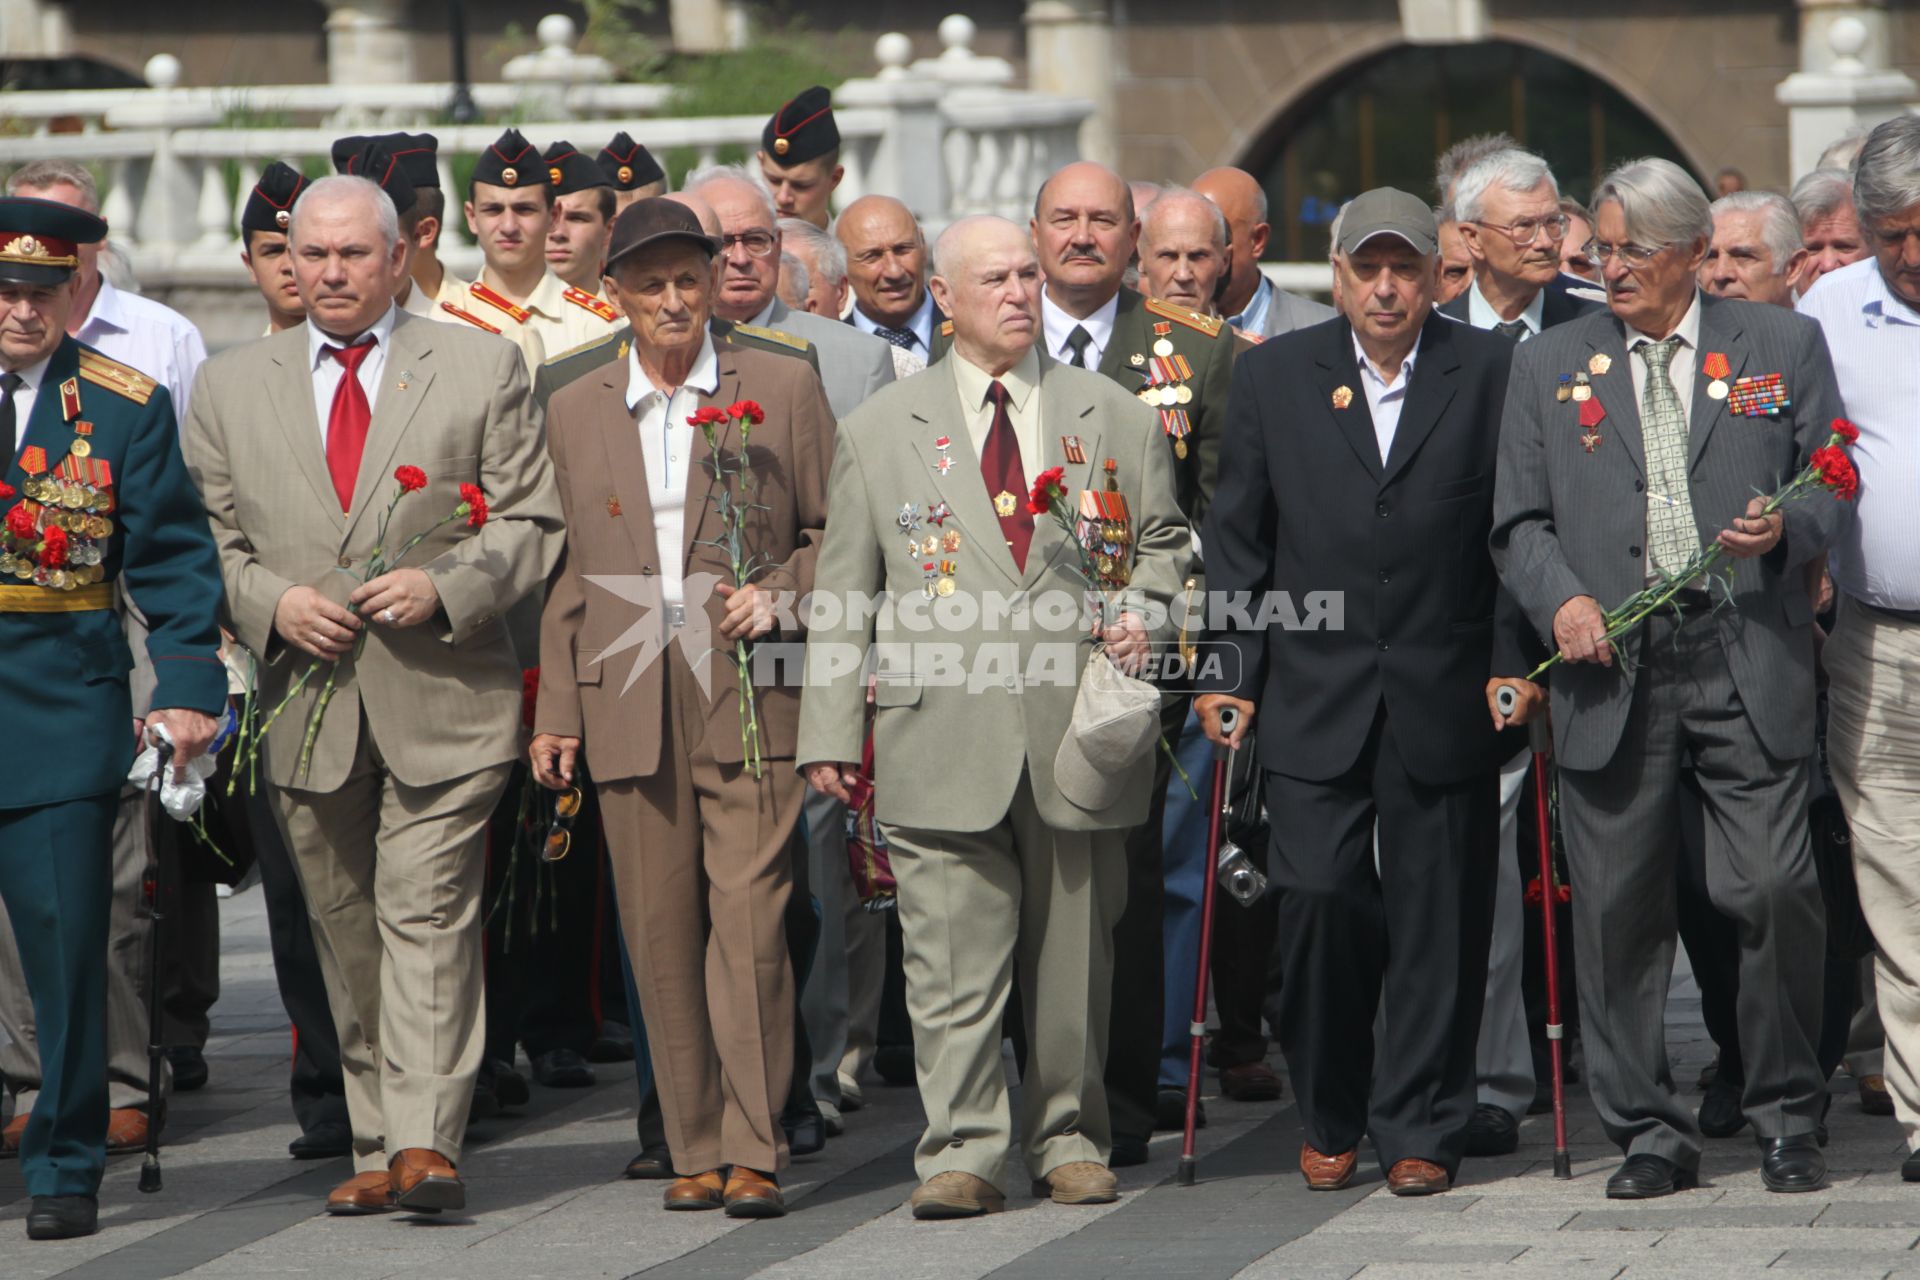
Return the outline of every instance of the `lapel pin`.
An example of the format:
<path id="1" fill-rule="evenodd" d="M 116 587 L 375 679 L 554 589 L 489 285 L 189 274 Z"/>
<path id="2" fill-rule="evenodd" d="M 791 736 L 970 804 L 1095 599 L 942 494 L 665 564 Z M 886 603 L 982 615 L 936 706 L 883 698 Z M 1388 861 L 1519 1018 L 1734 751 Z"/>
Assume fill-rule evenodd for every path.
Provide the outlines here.
<path id="1" fill-rule="evenodd" d="M 1084 464 L 1086 459 L 1079 435 L 1073 434 L 1062 436 L 1063 451 L 1068 462 L 1076 464 Z"/>
<path id="2" fill-rule="evenodd" d="M 1605 353 L 1594 353 L 1588 363 L 1588 368 L 1591 375 L 1596 376 L 1603 376 L 1610 370 L 1612 362 L 1610 356 Z"/>
<path id="3" fill-rule="evenodd" d="M 606 500 L 606 509 L 610 518 L 619 518 L 623 512 L 618 497 L 609 495 Z"/>
<path id="4" fill-rule="evenodd" d="M 1338 410 L 1344 410 L 1352 403 L 1353 393 L 1349 387 L 1341 385 L 1332 392 L 1331 401 L 1334 408 Z"/>

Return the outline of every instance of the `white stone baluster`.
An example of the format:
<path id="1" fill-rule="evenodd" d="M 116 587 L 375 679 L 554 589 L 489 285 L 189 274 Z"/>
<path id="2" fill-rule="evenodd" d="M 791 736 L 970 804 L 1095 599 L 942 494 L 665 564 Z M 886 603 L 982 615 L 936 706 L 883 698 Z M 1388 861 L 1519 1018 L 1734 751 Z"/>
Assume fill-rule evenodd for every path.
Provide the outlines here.
<path id="1" fill-rule="evenodd" d="M 111 164 L 108 189 L 102 200 L 101 216 L 108 224 L 110 237 L 122 245 L 130 247 L 138 244 L 141 238 L 137 221 L 134 185 L 134 161 L 120 158 Z"/>
<path id="2" fill-rule="evenodd" d="M 234 238 L 235 217 L 233 204 L 227 190 L 224 165 L 216 159 L 203 159 L 198 161 L 201 170 L 199 203 L 197 212 L 200 233 L 195 248 L 214 250 L 230 245 Z M 240 188 L 243 203 L 250 183 Z"/>

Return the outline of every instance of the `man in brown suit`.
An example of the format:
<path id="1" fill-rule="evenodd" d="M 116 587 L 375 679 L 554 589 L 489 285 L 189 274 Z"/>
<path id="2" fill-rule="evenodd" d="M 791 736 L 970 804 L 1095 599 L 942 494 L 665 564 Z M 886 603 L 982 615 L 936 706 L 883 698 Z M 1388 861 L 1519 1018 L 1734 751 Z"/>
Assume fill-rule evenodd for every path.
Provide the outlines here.
<path id="1" fill-rule="evenodd" d="M 334 176 L 314 182 L 295 205 L 289 233 L 308 323 L 223 354 L 203 367 L 184 428 L 184 450 L 220 551 L 232 631 L 260 660 L 260 706 L 275 709 L 306 670 L 318 670 L 268 730 L 264 768 L 307 901 L 344 1061 L 356 1176 L 329 1196 L 328 1211 L 341 1215 L 464 1208 L 464 1189 L 455 1170 L 482 1051 L 481 906 L 485 826 L 518 748 L 522 680 L 501 616 L 545 577 L 560 549 L 559 508 L 518 350 L 495 336 L 411 318 L 392 303 L 405 260 L 393 204 L 364 177 Z M 426 486 L 387 512 L 397 466 L 422 468 Z M 305 761 L 302 742 L 323 685 L 334 688 Z M 490 507 L 451 521 L 467 486 L 478 486 Z M 388 571 L 361 582 L 384 528 Z"/>
<path id="2" fill-rule="evenodd" d="M 638 202 L 618 216 L 608 254 L 608 288 L 633 325 L 631 353 L 556 392 L 549 403 L 548 436 L 569 531 L 549 589 L 541 635 L 541 680 L 531 754 L 536 779 L 555 789 L 573 786 L 582 752 L 590 758 L 677 1175 L 664 1200 L 668 1209 L 720 1209 L 737 1218 L 784 1214 L 776 1176 L 789 1153 L 778 1120 L 792 1071 L 794 990 L 781 921 L 790 891 L 789 843 L 803 793 L 793 768 L 799 701 L 798 681 L 774 682 L 772 631 L 799 638 L 790 599 L 809 593 L 825 518 L 833 419 L 819 381 L 804 362 L 715 344 L 707 331 L 718 246 L 686 206 L 656 197 Z M 743 460 L 753 479 L 742 554 L 757 566 L 752 585 L 735 588 L 718 498 L 740 493 Z M 748 761 L 733 646 L 744 638 L 754 645 L 760 766 Z M 745 443 L 739 422 L 717 429 L 726 476 L 690 416 L 751 398 L 765 411 Z"/>

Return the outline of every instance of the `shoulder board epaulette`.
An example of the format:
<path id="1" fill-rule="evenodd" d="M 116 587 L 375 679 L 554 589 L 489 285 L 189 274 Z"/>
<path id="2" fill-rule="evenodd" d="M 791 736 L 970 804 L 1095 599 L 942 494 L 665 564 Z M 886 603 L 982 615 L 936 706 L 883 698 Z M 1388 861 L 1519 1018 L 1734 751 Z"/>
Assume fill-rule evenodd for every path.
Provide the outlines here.
<path id="1" fill-rule="evenodd" d="M 952 337 L 954 328 L 954 323 L 951 319 L 942 322 L 940 329 L 941 336 L 946 337 Z"/>
<path id="2" fill-rule="evenodd" d="M 575 287 L 568 287 L 563 294 L 565 301 L 589 311 L 607 323 L 612 324 L 619 318 L 618 313 L 607 303 L 598 297 Z"/>
<path id="3" fill-rule="evenodd" d="M 1206 316 L 1188 309 L 1148 296 L 1145 300 L 1145 308 L 1153 313 L 1182 323 L 1211 337 L 1218 335 L 1223 323 L 1220 319 Z"/>
<path id="4" fill-rule="evenodd" d="M 1256 346 L 1262 344 L 1266 339 L 1266 335 L 1235 327 L 1233 333 L 1235 338 Z"/>
<path id="5" fill-rule="evenodd" d="M 732 331 L 765 341 L 772 342 L 798 350 L 805 351 L 811 344 L 807 340 L 785 332 L 764 327 L 744 324 L 735 324 Z"/>
<path id="6" fill-rule="evenodd" d="M 88 381 L 114 391 L 142 406 L 148 402 L 157 384 L 153 378 L 96 351 L 83 349 L 79 354 L 79 375 Z"/>
<path id="7" fill-rule="evenodd" d="M 531 315 L 530 311 L 513 303 L 503 296 L 476 280 L 469 288 L 470 296 L 499 310 L 513 319 L 516 323 L 525 324 Z"/>
<path id="8" fill-rule="evenodd" d="M 449 302 L 440 303 L 442 310 L 459 319 L 493 334 L 498 335 L 502 334 L 502 330 L 477 316 Z"/>
<path id="9" fill-rule="evenodd" d="M 600 337 L 595 338 L 546 359 L 542 367 L 549 366 L 601 348 L 615 341 L 617 333 L 609 333 Z"/>

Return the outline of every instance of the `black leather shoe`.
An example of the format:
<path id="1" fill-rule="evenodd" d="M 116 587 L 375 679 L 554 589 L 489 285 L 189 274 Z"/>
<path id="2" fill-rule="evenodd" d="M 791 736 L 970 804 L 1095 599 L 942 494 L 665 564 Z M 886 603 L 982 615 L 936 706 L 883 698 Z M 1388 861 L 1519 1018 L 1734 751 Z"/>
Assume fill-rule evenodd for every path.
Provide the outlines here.
<path id="1" fill-rule="evenodd" d="M 1605 1196 L 1610 1199 L 1648 1199 L 1661 1197 L 1698 1186 L 1697 1174 L 1661 1157 L 1648 1154 L 1630 1155 L 1608 1181 Z"/>
<path id="2" fill-rule="evenodd" d="M 533 1074 L 537 1082 L 548 1088 L 584 1088 L 593 1086 L 598 1078 L 582 1055 L 572 1049 L 558 1048 L 542 1053 L 532 1059 Z"/>
<path id="3" fill-rule="evenodd" d="M 898 1086 L 908 1086 L 916 1084 L 916 1072 L 912 1045 L 882 1045 L 876 1049 L 873 1060 L 874 1071 L 888 1084 Z"/>
<path id="4" fill-rule="evenodd" d="M 646 1148 L 628 1162 L 623 1172 L 625 1178 L 635 1180 L 660 1180 L 674 1178 L 670 1150 L 664 1146 Z"/>
<path id="5" fill-rule="evenodd" d="M 1748 1122 L 1741 1105 L 1742 1083 L 1727 1079 L 1724 1073 L 1717 1073 L 1713 1082 L 1707 1088 L 1696 1119 L 1702 1132 L 1707 1138 L 1722 1139 L 1733 1137 L 1746 1127 Z"/>
<path id="6" fill-rule="evenodd" d="M 492 1119 L 501 1113 L 501 1105 L 493 1083 L 484 1069 L 476 1080 L 469 1108 L 468 1123 L 472 1124 Z"/>
<path id="7" fill-rule="evenodd" d="M 170 1047 L 166 1052 L 172 1071 L 175 1092 L 186 1093 L 196 1091 L 204 1087 L 209 1079 L 208 1065 L 201 1050 L 191 1046 Z"/>
<path id="8" fill-rule="evenodd" d="M 32 1198 L 27 1220 L 27 1236 L 33 1240 L 59 1240 L 90 1236 L 98 1230 L 98 1207 L 96 1198 L 88 1196 L 36 1197 Z"/>
<path id="9" fill-rule="evenodd" d="M 1147 1164 L 1149 1156 L 1149 1148 L 1147 1142 L 1139 1139 L 1123 1138 L 1113 1138 L 1108 1166 L 1114 1168 L 1137 1166 Z"/>
<path id="10" fill-rule="evenodd" d="M 1513 1154 L 1518 1148 L 1518 1121 L 1502 1108 L 1488 1104 L 1479 1104 L 1475 1109 L 1466 1130 L 1466 1155 L 1483 1157 Z"/>
<path id="11" fill-rule="evenodd" d="M 790 1154 L 796 1156 L 813 1154 L 822 1150 L 826 1144 L 824 1120 L 819 1111 L 782 1113 L 781 1124 L 788 1139 Z"/>
<path id="12" fill-rule="evenodd" d="M 351 1128 L 346 1122 L 328 1122 L 317 1125 L 289 1144 L 289 1155 L 296 1160 L 316 1160 L 348 1155 L 351 1151 Z"/>
<path id="13" fill-rule="evenodd" d="M 634 1037 L 631 1028 L 623 1023 L 610 1020 L 602 1023 L 597 1036 L 589 1048 L 586 1056 L 589 1062 L 602 1064 L 632 1061 L 634 1057 Z"/>
<path id="14" fill-rule="evenodd" d="M 516 1108 L 526 1106 L 532 1097 L 527 1079 L 512 1064 L 496 1060 L 492 1063 L 491 1079 L 492 1089 L 501 1108 Z"/>
<path id="15" fill-rule="evenodd" d="M 1901 1167 L 1901 1178 L 1907 1182 L 1920 1182 L 1920 1151 L 1915 1151 L 1906 1157 Z"/>
<path id="16" fill-rule="evenodd" d="M 1154 1127 L 1156 1131 L 1184 1131 L 1185 1124 L 1186 1090 L 1174 1087 L 1161 1087 L 1158 1092 Z M 1196 1104 L 1196 1128 L 1205 1128 L 1207 1123 L 1204 1102 Z"/>
<path id="17" fill-rule="evenodd" d="M 1763 1156 L 1761 1170 L 1764 1184 L 1769 1191 L 1784 1193 L 1813 1192 L 1826 1184 L 1828 1166 L 1813 1134 L 1802 1134 L 1780 1139 L 1761 1139 L 1759 1143 Z"/>

